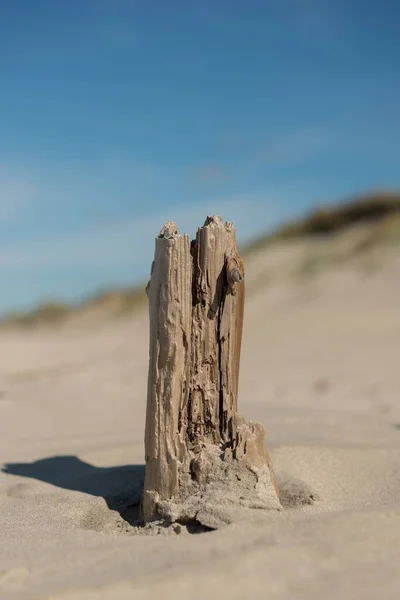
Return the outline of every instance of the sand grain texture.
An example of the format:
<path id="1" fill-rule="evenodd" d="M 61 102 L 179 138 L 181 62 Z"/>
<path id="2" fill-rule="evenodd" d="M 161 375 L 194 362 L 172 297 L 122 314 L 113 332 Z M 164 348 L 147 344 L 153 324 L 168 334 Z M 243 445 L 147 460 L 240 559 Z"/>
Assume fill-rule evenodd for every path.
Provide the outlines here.
<path id="1" fill-rule="evenodd" d="M 283 272 L 294 257 L 285 247 L 254 256 L 246 265 L 249 291 L 245 309 L 239 397 L 241 412 L 249 418 L 264 423 L 285 510 L 258 514 L 215 532 L 193 535 L 183 528 L 144 530 L 136 527 L 138 515 L 134 504 L 140 498 L 144 475 L 143 448 L 148 358 L 148 319 L 145 311 L 127 320 L 106 323 L 92 330 L 71 326 L 60 333 L 42 330 L 1 334 L 0 345 L 0 598 L 7 600 L 59 599 L 66 600 L 179 598 L 276 598 L 366 600 L 379 598 L 395 599 L 400 597 L 400 379 L 399 375 L 400 319 L 400 263 L 397 252 L 387 252 L 378 268 L 367 272 L 356 263 L 334 265 L 316 277 L 262 279 L 270 268 Z"/>

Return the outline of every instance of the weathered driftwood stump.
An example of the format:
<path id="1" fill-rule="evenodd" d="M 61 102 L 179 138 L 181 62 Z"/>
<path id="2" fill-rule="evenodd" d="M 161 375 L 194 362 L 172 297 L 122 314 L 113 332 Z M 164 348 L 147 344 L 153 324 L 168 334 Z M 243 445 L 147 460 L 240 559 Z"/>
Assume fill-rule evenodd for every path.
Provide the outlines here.
<path id="1" fill-rule="evenodd" d="M 146 470 L 143 503 L 144 521 L 196 521 L 207 527 L 215 528 L 236 518 L 249 509 L 280 509 L 279 495 L 269 455 L 265 442 L 265 432 L 262 424 L 248 423 L 237 413 L 239 368 L 244 304 L 244 267 L 237 250 L 235 230 L 231 223 L 223 223 L 220 217 L 208 217 L 203 227 L 198 229 L 196 240 L 191 242 L 187 235 L 179 235 L 175 223 L 169 222 L 163 227 L 157 239 L 151 277 L 147 289 L 150 308 L 150 356 L 145 441 Z"/>

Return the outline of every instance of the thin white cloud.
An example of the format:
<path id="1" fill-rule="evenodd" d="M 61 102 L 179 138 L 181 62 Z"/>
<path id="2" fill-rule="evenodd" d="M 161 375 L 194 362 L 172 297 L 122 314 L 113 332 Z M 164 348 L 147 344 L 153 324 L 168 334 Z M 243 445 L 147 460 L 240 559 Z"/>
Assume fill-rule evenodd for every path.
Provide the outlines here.
<path id="1" fill-rule="evenodd" d="M 72 268 L 80 269 L 93 268 L 109 268 L 115 265 L 127 265 L 133 271 L 144 264 L 150 264 L 154 246 L 154 239 L 165 222 L 175 218 L 180 231 L 194 236 L 198 226 L 202 225 L 207 215 L 220 214 L 224 219 L 233 221 L 237 227 L 239 240 L 249 238 L 253 233 L 266 228 L 276 220 L 276 206 L 267 202 L 263 196 L 238 196 L 206 200 L 183 207 L 179 206 L 135 218 L 134 217 L 98 227 L 93 227 L 78 235 L 51 238 L 30 244 L 16 244 L 0 245 L 0 271 L 37 270 Z"/>
<path id="2" fill-rule="evenodd" d="M 154 239 L 164 222 L 175 218 L 180 230 L 193 236 L 208 214 L 218 214 L 237 225 L 239 240 L 246 240 L 275 224 L 286 211 L 279 206 L 302 193 L 309 198 L 313 191 L 307 182 L 307 189 L 300 193 L 299 182 L 285 183 L 243 194 L 214 195 L 194 201 L 183 202 L 183 198 L 191 196 L 192 191 L 187 181 L 188 170 L 183 168 L 168 169 L 164 166 L 142 165 L 117 157 L 96 164 L 53 166 L 51 170 L 28 167 L 0 168 L 0 226 L 13 225 L 16 232 L 20 220 L 44 214 L 49 225 L 48 233 L 36 235 L 33 221 L 29 241 L 5 242 L 0 237 L 0 272 L 37 272 L 54 269 L 109 269 L 114 266 L 127 268 L 133 275 L 143 272 L 143 265 L 150 262 L 154 246 Z M 315 152 L 324 142 L 323 134 L 316 128 L 304 128 L 272 142 L 242 164 L 234 165 L 229 172 L 229 189 L 243 188 L 257 171 L 265 172 L 266 165 L 293 163 L 306 154 Z M 118 209 L 112 213 L 112 203 L 120 207 L 137 207 L 137 214 L 120 216 Z M 82 216 L 79 226 L 72 224 L 71 214 Z M 165 198 L 165 208 L 154 211 Z M 166 200 L 173 193 L 172 200 Z"/>
<path id="3" fill-rule="evenodd" d="M 0 226 L 7 226 L 13 223 L 21 214 L 25 206 L 34 200 L 37 190 L 35 185 L 32 181 L 24 180 L 24 179 L 0 169 Z"/>
<path id="4" fill-rule="evenodd" d="M 255 148 L 246 148 L 246 139 L 241 139 L 243 157 L 228 166 L 217 164 L 200 164 L 188 170 L 189 178 L 198 183 L 206 183 L 231 182 L 245 177 L 249 178 L 259 171 L 266 172 L 271 172 L 278 167 L 289 167 L 296 165 L 309 163 L 329 149 L 334 141 L 332 135 L 324 128 L 320 126 L 304 126 L 271 139 Z M 240 146 L 240 136 L 236 136 L 236 146 Z M 234 139 L 231 135 L 227 140 Z"/>
<path id="5" fill-rule="evenodd" d="M 126 269 L 134 278 L 141 276 L 151 261 L 154 245 L 154 239 L 164 222 L 175 218 L 180 230 L 193 236 L 208 214 L 220 214 L 224 219 L 233 221 L 237 227 L 239 240 L 246 240 L 274 225 L 283 216 L 289 199 L 301 195 L 312 197 L 313 191 L 307 182 L 307 189 L 300 192 L 299 182 L 285 183 L 243 194 L 211 195 L 196 201 L 182 202 L 185 197 L 190 198 L 193 191 L 188 183 L 188 169 L 181 168 L 170 169 L 164 166 L 140 165 L 126 159 L 109 158 L 101 163 L 89 165 L 75 165 L 53 166 L 51 171 L 38 168 L 0 168 L 0 227 L 13 225 L 16 232 L 20 220 L 44 214 L 49 225 L 47 233 L 36 236 L 33 222 L 30 241 L 7 242 L 0 239 L 0 273 L 38 273 L 58 269 L 77 271 L 102 269 L 109 274 L 113 267 Z M 290 165 L 318 153 L 326 142 L 325 133 L 315 126 L 294 131 L 254 151 L 247 161 L 231 166 L 227 184 L 231 190 L 244 187 L 254 176 L 278 165 Z M 107 213 L 113 203 L 121 208 L 138 206 L 136 215 L 121 217 L 119 211 Z M 79 226 L 72 224 L 71 214 L 81 215 Z M 154 210 L 164 198 L 166 208 Z M 106 212 L 107 221 L 101 216 L 102 210 Z M 170 194 L 173 200 L 166 200 Z"/>
<path id="6" fill-rule="evenodd" d="M 305 162 L 311 159 L 317 154 L 325 150 L 329 145 L 330 138 L 326 131 L 320 127 L 312 126 L 310 127 L 304 127 L 291 132 L 267 144 L 261 154 L 261 158 L 266 165 L 271 166 L 279 164 L 286 165 L 290 165 Z"/>
<path id="7" fill-rule="evenodd" d="M 76 229 L 100 221 L 103 214 L 110 216 L 117 214 L 125 207 L 145 207 L 163 199 L 168 190 L 173 189 L 178 198 L 183 196 L 182 182 L 185 178 L 185 171 L 152 165 L 139 163 L 129 158 L 109 156 L 93 163 L 59 164 L 52 164 L 50 168 L 42 164 L 0 165 L 0 224 L 12 225 L 15 231 L 28 218 L 32 220 L 31 235 L 35 236 L 34 220 L 49 223 L 49 229 L 59 234 L 74 221 Z"/>
<path id="8" fill-rule="evenodd" d="M 243 178 L 250 179 L 259 173 L 273 174 L 275 169 L 285 167 L 289 169 L 293 166 L 306 165 L 311 166 L 314 159 L 329 150 L 336 141 L 328 130 L 320 126 L 305 126 L 288 132 L 259 144 L 254 148 L 245 150 L 247 157 L 239 161 L 230 169 L 229 173 L 234 179 Z M 243 141 L 243 148 L 247 145 Z"/>

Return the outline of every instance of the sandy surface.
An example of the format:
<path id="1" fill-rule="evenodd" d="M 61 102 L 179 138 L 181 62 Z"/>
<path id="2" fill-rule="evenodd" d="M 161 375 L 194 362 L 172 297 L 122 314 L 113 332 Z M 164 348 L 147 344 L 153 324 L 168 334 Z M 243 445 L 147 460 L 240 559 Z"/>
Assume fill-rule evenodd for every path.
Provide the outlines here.
<path id="1" fill-rule="evenodd" d="M 183 531 L 167 535 L 146 535 L 132 526 L 136 514 L 126 507 L 139 498 L 143 473 L 143 445 L 148 347 L 146 314 L 86 329 L 71 326 L 61 332 L 47 331 L 3 333 L 0 341 L 0 599 L 64 599 L 237 598 L 322 599 L 399 599 L 400 587 L 400 262 L 394 252 L 376 265 L 336 265 L 317 276 L 304 273 L 298 276 L 269 278 L 271 271 L 283 272 L 294 251 L 278 250 L 257 257 L 248 265 L 248 283 L 240 393 L 240 411 L 245 417 L 264 422 L 286 509 L 279 514 L 250 513 L 248 520 L 215 532 L 193 535 Z"/>

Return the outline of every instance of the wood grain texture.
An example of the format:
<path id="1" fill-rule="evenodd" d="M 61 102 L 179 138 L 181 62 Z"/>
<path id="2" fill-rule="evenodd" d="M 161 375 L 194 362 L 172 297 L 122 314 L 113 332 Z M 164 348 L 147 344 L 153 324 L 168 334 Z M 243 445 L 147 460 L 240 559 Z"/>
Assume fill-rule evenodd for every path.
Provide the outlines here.
<path id="1" fill-rule="evenodd" d="M 170 221 L 162 230 L 157 240 L 151 278 L 148 288 L 150 319 L 150 355 L 148 379 L 148 392 L 145 437 L 145 456 L 146 462 L 145 491 L 143 499 L 143 511 L 146 520 L 152 517 L 156 505 L 160 498 L 171 498 L 179 494 L 179 467 L 185 456 L 185 437 L 180 420 L 180 415 L 187 404 L 190 362 L 191 300 L 192 262 L 190 252 L 190 241 L 188 237 L 179 235 L 175 224 Z"/>
<path id="2" fill-rule="evenodd" d="M 235 229 L 231 223 L 224 223 L 219 216 L 206 218 L 204 226 L 198 229 L 196 238 L 191 244 L 188 237 L 179 234 L 173 221 L 166 224 L 157 239 L 151 277 L 148 287 L 150 323 L 150 355 L 145 439 L 146 471 L 143 502 L 144 521 L 159 519 L 201 521 L 205 526 L 216 527 L 232 520 L 239 508 L 279 508 L 278 491 L 266 443 L 263 425 L 247 423 L 238 413 L 238 391 L 245 292 L 243 262 L 238 252 Z"/>

